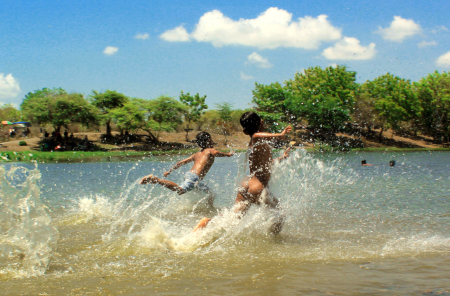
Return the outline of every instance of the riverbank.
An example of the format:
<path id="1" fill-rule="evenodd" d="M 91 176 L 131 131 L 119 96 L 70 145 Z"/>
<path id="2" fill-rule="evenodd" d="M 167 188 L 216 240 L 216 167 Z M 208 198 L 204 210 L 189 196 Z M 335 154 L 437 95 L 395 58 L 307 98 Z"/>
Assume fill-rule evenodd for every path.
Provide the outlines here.
<path id="1" fill-rule="evenodd" d="M 87 136 L 89 140 L 105 151 L 39 151 L 42 138 L 37 137 L 31 138 L 23 138 L 6 142 L 0 144 L 0 162 L 30 162 L 35 161 L 40 163 L 49 162 L 90 162 L 113 161 L 144 159 L 147 157 L 169 155 L 184 155 L 191 154 L 198 151 L 195 145 L 185 139 L 186 133 L 170 133 L 162 132 L 160 135 L 160 141 L 165 143 L 163 148 L 156 147 L 150 151 L 145 147 L 143 143 L 131 143 L 115 145 L 105 144 L 100 141 L 101 133 L 87 132 L 85 133 L 77 133 L 73 136 L 80 138 Z M 365 148 L 353 148 L 345 150 L 348 151 L 450 151 L 450 148 L 445 148 L 439 145 L 420 139 L 416 140 L 395 135 L 388 131 L 385 134 L 385 139 L 406 143 L 410 143 L 414 148 L 400 148 L 393 146 L 389 146 L 379 143 L 363 139 Z M 245 151 L 248 145 L 249 137 L 241 132 L 236 132 L 226 137 L 224 135 L 212 134 L 212 138 L 216 144 L 216 148 L 223 151 Z M 293 146 L 313 152 L 327 152 L 342 151 L 342 148 L 335 148 L 325 145 L 314 144 L 306 142 L 302 143 L 292 141 Z M 174 147 L 181 146 L 186 148 L 171 149 L 170 143 L 174 143 Z M 19 146 L 20 141 L 26 141 L 26 146 Z M 191 133 L 189 139 L 195 138 L 195 133 Z"/>

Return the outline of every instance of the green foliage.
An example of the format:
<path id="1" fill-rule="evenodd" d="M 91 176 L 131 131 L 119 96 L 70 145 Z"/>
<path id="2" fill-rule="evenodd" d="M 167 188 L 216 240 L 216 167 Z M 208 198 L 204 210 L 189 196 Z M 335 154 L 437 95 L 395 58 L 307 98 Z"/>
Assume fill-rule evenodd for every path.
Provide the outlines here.
<path id="1" fill-rule="evenodd" d="M 61 88 L 56 88 L 52 90 L 47 88 L 43 88 L 32 93 L 28 93 L 21 105 L 24 118 L 30 121 L 35 122 L 41 125 L 46 124 L 52 124 L 55 130 L 59 131 L 62 126 L 66 126 L 72 122 L 78 122 L 86 126 L 96 122 L 96 114 L 94 109 L 84 98 L 82 94 L 75 93 L 69 94 Z"/>
<path id="2" fill-rule="evenodd" d="M 19 146 L 27 146 L 27 143 L 24 141 L 19 141 Z"/>
<path id="3" fill-rule="evenodd" d="M 255 83 L 255 89 L 253 92 L 253 98 L 252 102 L 256 104 L 258 113 L 263 119 L 271 131 L 277 131 L 272 128 L 275 127 L 281 122 L 287 122 L 292 123 L 296 121 L 296 116 L 288 106 L 292 99 L 292 94 L 287 87 L 283 87 L 278 82 L 266 85 Z"/>
<path id="4" fill-rule="evenodd" d="M 292 94 L 292 98 L 286 104 L 287 109 L 298 118 L 305 117 L 311 125 L 322 128 L 328 128 L 335 130 L 342 126 L 344 122 L 350 120 L 350 114 L 353 109 L 355 94 L 357 87 L 355 80 L 356 72 L 348 71 L 345 66 L 330 67 L 324 69 L 319 67 L 309 68 L 302 73 L 296 73 L 294 80 L 286 81 L 286 86 Z"/>
<path id="5" fill-rule="evenodd" d="M 449 126 L 450 124 L 450 76 L 448 72 L 439 73 L 437 70 L 415 84 L 419 101 L 422 108 L 422 111 L 420 119 L 421 125 L 425 132 L 432 135 L 435 140 L 442 140 L 442 137 L 448 143 L 450 136 Z"/>
<path id="6" fill-rule="evenodd" d="M 388 73 L 366 83 L 364 90 L 370 95 L 374 102 L 374 107 L 379 113 L 382 122 L 386 122 L 388 126 L 398 131 L 401 122 L 413 120 L 417 119 L 421 111 L 421 107 L 418 103 L 417 96 L 409 80 L 402 79 L 391 74 Z"/>
<path id="7" fill-rule="evenodd" d="M 221 104 L 216 104 L 219 118 L 219 120 L 217 124 L 221 133 L 226 136 L 231 134 L 232 124 L 231 125 L 232 119 L 232 104 L 226 102 Z"/>
<path id="8" fill-rule="evenodd" d="M 20 120 L 21 119 L 21 115 L 20 111 L 15 108 L 12 104 L 5 104 L 2 106 L 0 106 L 0 120 L 3 121 L 8 121 L 15 122 Z"/>
<path id="9" fill-rule="evenodd" d="M 187 126 L 189 130 L 191 122 L 194 123 L 198 121 L 208 107 L 205 103 L 206 95 L 201 98 L 198 92 L 195 96 L 191 96 L 189 92 L 184 94 L 182 90 L 179 98 L 182 104 L 185 105 L 185 113 L 184 115 Z"/>
<path id="10" fill-rule="evenodd" d="M 159 131 L 172 131 L 176 129 L 182 122 L 182 116 L 185 112 L 185 106 L 176 100 L 170 97 L 166 96 L 161 96 L 156 99 L 149 101 L 148 108 L 152 120 L 158 124 L 153 128 L 158 131 L 158 139 L 159 137 Z"/>
<path id="11" fill-rule="evenodd" d="M 106 125 L 106 134 L 111 136 L 111 128 L 110 123 L 111 125 L 112 116 L 111 111 L 117 108 L 123 107 L 129 100 L 129 98 L 121 93 L 113 90 L 108 90 L 103 93 L 99 93 L 98 91 L 93 90 L 89 98 L 93 106 L 95 106 L 99 111 L 101 115 L 99 116 L 102 123 Z"/>
<path id="12" fill-rule="evenodd" d="M 146 122 L 144 121 L 145 115 L 145 110 L 142 109 L 138 101 L 132 99 L 127 102 L 121 107 L 115 108 L 110 110 L 109 113 L 111 118 L 116 124 L 120 131 L 129 131 L 136 130 L 142 128 L 146 126 Z"/>

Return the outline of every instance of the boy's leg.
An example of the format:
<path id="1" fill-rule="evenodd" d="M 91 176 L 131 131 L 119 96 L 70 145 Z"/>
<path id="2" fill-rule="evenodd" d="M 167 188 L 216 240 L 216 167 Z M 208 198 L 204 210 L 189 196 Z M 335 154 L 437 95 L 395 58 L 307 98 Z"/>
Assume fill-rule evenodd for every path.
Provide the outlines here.
<path id="1" fill-rule="evenodd" d="M 140 184 L 146 184 L 150 183 L 155 184 L 159 184 L 173 191 L 175 191 L 180 195 L 185 193 L 186 192 L 175 183 L 171 181 L 157 178 L 152 174 L 150 175 L 145 177 L 141 179 Z"/>
<path id="2" fill-rule="evenodd" d="M 198 224 L 194 229 L 193 232 L 195 232 L 200 229 L 202 229 L 207 226 L 207 225 L 211 219 L 206 217 L 204 217 Z"/>

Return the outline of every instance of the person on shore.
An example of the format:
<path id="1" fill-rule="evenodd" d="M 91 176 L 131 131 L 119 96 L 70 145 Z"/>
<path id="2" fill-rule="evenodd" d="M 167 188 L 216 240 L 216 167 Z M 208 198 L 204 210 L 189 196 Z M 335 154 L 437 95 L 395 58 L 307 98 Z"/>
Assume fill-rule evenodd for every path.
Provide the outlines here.
<path id="1" fill-rule="evenodd" d="M 196 137 L 196 144 L 202 148 L 202 150 L 185 159 L 178 162 L 169 170 L 164 173 L 165 178 L 174 170 L 182 166 L 191 162 L 194 162 L 193 166 L 190 171 L 186 173 L 184 182 L 180 185 L 168 180 L 161 179 L 156 177 L 152 174 L 141 179 L 140 184 L 146 184 L 150 183 L 155 184 L 159 184 L 171 190 L 176 192 L 180 195 L 192 190 L 195 189 L 211 194 L 212 193 L 208 186 L 205 183 L 201 182 L 211 167 L 214 163 L 215 157 L 230 157 L 235 154 L 233 152 L 225 153 L 219 151 L 212 147 L 214 144 L 209 133 L 205 132 L 201 132 Z"/>
<path id="2" fill-rule="evenodd" d="M 249 151 L 249 159 L 250 175 L 245 178 L 239 187 L 234 207 L 234 212 L 245 214 L 252 204 L 263 205 L 273 208 L 278 208 L 278 200 L 272 196 L 267 187 L 271 177 L 271 167 L 274 161 L 279 161 L 289 156 L 290 147 L 286 149 L 282 156 L 274 160 L 273 158 L 271 145 L 275 140 L 284 139 L 287 134 L 292 130 L 291 126 L 287 126 L 281 133 L 266 133 L 263 121 L 257 113 L 250 111 L 245 113 L 241 116 L 240 121 L 244 133 L 250 136 Z M 278 221 L 270 227 L 270 232 L 276 234 L 280 232 L 284 221 L 282 216 Z M 205 227 L 211 219 L 204 217 L 194 229 L 196 231 Z"/>

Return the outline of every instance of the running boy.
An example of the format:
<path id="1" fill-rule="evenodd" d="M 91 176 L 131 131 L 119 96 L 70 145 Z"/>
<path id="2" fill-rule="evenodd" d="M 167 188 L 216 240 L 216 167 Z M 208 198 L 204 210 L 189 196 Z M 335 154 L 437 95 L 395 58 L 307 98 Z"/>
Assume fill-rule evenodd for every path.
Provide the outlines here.
<path id="1" fill-rule="evenodd" d="M 238 189 L 237 196 L 235 202 L 235 211 L 245 214 L 252 204 L 265 205 L 275 209 L 278 204 L 278 200 L 270 194 L 267 187 L 271 177 L 271 169 L 272 163 L 276 160 L 281 160 L 288 157 L 290 148 L 287 149 L 282 156 L 274 160 L 272 154 L 272 148 L 270 143 L 278 139 L 283 139 L 292 130 L 291 126 L 287 126 L 281 133 L 266 133 L 263 121 L 257 113 L 250 111 L 245 113 L 241 116 L 240 121 L 244 133 L 250 136 L 249 151 L 249 161 L 250 175 L 245 178 Z M 281 219 L 271 227 L 271 232 L 276 234 L 280 232 L 283 223 L 283 219 Z M 200 229 L 206 226 L 211 219 L 203 218 L 193 231 Z"/>
<path id="2" fill-rule="evenodd" d="M 144 177 L 140 182 L 140 184 L 149 184 L 147 183 L 159 184 L 181 195 L 195 188 L 210 194 L 211 192 L 207 185 L 200 181 L 205 177 L 205 176 L 213 164 L 216 157 L 230 157 L 234 154 L 233 152 L 225 153 L 219 151 L 213 148 L 214 144 L 209 133 L 205 132 L 201 132 L 196 137 L 196 142 L 202 149 L 202 150 L 183 160 L 177 163 L 168 171 L 164 173 L 165 178 L 174 170 L 184 165 L 193 161 L 194 163 L 192 169 L 186 173 L 184 182 L 180 185 L 168 180 L 160 179 L 151 175 Z"/>

